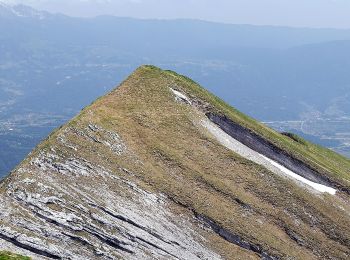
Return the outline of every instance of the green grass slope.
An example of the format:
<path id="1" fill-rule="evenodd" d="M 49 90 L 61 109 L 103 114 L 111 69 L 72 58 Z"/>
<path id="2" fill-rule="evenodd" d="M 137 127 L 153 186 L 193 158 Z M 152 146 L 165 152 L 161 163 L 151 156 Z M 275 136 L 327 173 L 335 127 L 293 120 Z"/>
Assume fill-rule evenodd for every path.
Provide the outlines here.
<path id="1" fill-rule="evenodd" d="M 298 137 L 299 141 L 277 132 L 263 124 L 251 118 L 232 107 L 200 86 L 195 82 L 188 78 L 171 71 L 162 72 L 173 77 L 175 81 L 183 83 L 184 91 L 189 94 L 200 98 L 211 104 L 216 111 L 225 115 L 235 122 L 236 122 L 252 130 L 259 135 L 263 137 L 282 149 L 286 151 L 292 156 L 301 160 L 318 170 L 321 174 L 325 174 L 339 181 L 346 186 L 350 188 L 350 159 L 347 158 L 331 150 L 309 142 Z M 155 67 L 149 67 L 150 70 L 160 71 Z"/>
<path id="2" fill-rule="evenodd" d="M 14 254 L 10 252 L 4 251 L 0 251 L 0 260 L 29 260 L 32 258 L 24 256 L 23 256 L 16 254 Z"/>
<path id="3" fill-rule="evenodd" d="M 266 169 L 228 150 L 217 142 L 199 123 L 204 114 L 194 107 L 175 101 L 170 88 L 175 88 L 181 90 L 194 100 L 200 100 L 204 110 L 222 113 L 234 121 L 248 128 L 309 165 L 346 187 L 350 187 L 350 161 L 336 153 L 303 140 L 280 134 L 231 107 L 186 77 L 151 66 L 141 66 L 116 89 L 84 109 L 80 114 L 67 124 L 54 132 L 19 166 L 23 169 L 31 167 L 30 160 L 45 152 L 50 153 L 54 151 L 62 158 L 81 158 L 129 180 L 148 191 L 163 194 L 169 201 L 169 208 L 174 203 L 182 206 L 184 211 L 198 219 L 209 219 L 219 227 L 216 231 L 217 235 L 209 238 L 211 246 L 225 259 L 247 259 L 248 254 L 253 258 L 258 255 L 251 251 L 238 249 L 220 236 L 220 230 L 224 230 L 253 245 L 255 250 L 283 259 L 348 259 L 350 255 L 350 210 L 349 195 L 341 192 L 335 196 L 315 193 L 298 185 L 292 181 L 272 173 Z M 89 129 L 89 125 L 96 125 L 110 132 L 118 133 L 130 152 L 126 155 L 117 155 L 101 142 L 95 142 L 86 137 L 93 134 Z M 17 178 L 32 178 L 33 174 L 22 170 L 11 175 L 4 183 L 12 182 Z M 94 136 L 95 139 L 103 140 L 104 136 Z M 116 169 L 128 169 L 128 171 L 120 171 Z M 65 143 L 60 142 L 64 136 Z"/>

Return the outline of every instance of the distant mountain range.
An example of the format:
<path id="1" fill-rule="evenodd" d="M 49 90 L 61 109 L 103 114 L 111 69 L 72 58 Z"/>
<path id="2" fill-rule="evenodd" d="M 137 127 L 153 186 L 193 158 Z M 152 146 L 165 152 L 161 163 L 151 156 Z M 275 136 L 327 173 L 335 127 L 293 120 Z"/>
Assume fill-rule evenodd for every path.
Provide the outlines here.
<path id="1" fill-rule="evenodd" d="M 289 130 L 300 133 L 345 154 L 350 155 L 349 129 L 343 127 L 350 121 L 349 103 L 350 87 L 349 70 L 350 30 L 296 28 L 223 24 L 192 20 L 144 20 L 106 16 L 91 18 L 75 18 L 35 10 L 27 6 L 10 6 L 1 4 L 0 12 L 0 175 L 7 173 L 43 138 L 54 128 L 64 123 L 82 108 L 111 89 L 139 65 L 152 63 L 167 69 L 173 69 L 190 76 L 217 95 L 247 114 L 266 122 L 282 131 Z M 290 122 L 299 121 L 299 125 Z"/>
<path id="2" fill-rule="evenodd" d="M 47 12 L 43 11 L 39 11 L 28 6 L 20 4 L 21 5 L 9 5 L 2 2 L 0 2 L 0 16 L 3 18 L 19 18 L 17 17 L 27 18 L 42 19 L 52 16 Z"/>

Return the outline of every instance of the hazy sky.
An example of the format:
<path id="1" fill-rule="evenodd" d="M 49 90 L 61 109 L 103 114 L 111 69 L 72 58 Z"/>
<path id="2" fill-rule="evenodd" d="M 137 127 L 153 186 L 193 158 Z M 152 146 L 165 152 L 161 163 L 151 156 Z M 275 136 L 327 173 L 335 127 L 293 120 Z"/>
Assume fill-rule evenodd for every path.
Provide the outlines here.
<path id="1" fill-rule="evenodd" d="M 302 27 L 327 27 L 350 28 L 350 0 L 0 0 L 9 3 L 22 3 L 38 8 L 48 10 L 52 12 L 59 12 L 74 16 L 93 16 L 105 14 L 128 17 L 149 18 L 164 18 L 168 19 L 179 18 L 191 18 L 223 22 L 245 24 L 274 25 L 284 25 Z"/>

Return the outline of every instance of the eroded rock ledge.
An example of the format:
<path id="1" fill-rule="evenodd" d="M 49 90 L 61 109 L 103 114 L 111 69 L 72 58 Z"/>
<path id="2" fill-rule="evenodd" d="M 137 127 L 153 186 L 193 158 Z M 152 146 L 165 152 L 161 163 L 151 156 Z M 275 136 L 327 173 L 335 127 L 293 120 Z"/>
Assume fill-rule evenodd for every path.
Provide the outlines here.
<path id="1" fill-rule="evenodd" d="M 117 166 L 115 172 L 111 172 L 103 167 L 92 163 L 85 159 L 74 156 L 62 156 L 60 150 L 56 147 L 47 152 L 40 152 L 25 166 L 17 170 L 19 175 L 26 174 L 27 178 L 12 176 L 11 183 L 7 186 L 5 196 L 0 196 L 0 238 L 29 253 L 36 259 L 48 258 L 53 259 L 152 259 L 156 258 L 177 259 L 220 259 L 220 256 L 211 250 L 201 233 L 206 232 L 199 227 L 203 224 L 193 217 L 190 211 L 187 216 L 179 218 L 172 213 L 168 207 L 172 202 L 164 196 L 145 191 L 129 180 L 121 178 L 119 172 L 133 174 L 127 169 Z M 71 133 L 78 134 L 109 149 L 118 156 L 127 152 L 127 148 L 118 135 L 97 126 L 90 125 L 83 130 L 69 129 L 57 137 L 63 146 L 75 153 L 79 148 L 67 140 L 65 134 Z"/>

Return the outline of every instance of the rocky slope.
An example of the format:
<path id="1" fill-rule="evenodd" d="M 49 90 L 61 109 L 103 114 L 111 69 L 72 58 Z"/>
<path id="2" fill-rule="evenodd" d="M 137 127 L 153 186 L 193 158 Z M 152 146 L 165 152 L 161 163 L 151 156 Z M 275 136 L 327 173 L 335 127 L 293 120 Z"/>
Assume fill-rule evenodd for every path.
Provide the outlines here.
<path id="1" fill-rule="evenodd" d="M 150 66 L 143 66 L 137 70 L 116 89 L 83 110 L 76 118 L 53 133 L 30 154 L 0 185 L 0 250 L 6 250 L 30 256 L 34 259 L 266 259 L 348 259 L 350 255 L 350 160 L 298 138 L 279 134 L 234 110 L 190 80 L 175 73 Z M 246 147 L 273 161 L 308 180 L 335 190 L 335 194 L 320 191 L 273 168 L 261 165 L 223 142 L 231 137 Z M 225 140 L 223 141 L 206 127 L 205 122 L 213 124 Z"/>

